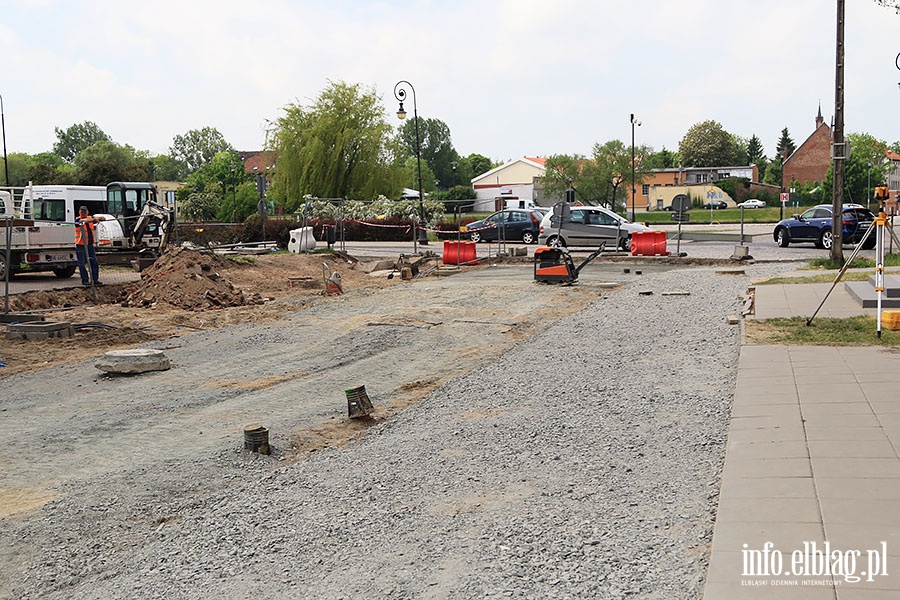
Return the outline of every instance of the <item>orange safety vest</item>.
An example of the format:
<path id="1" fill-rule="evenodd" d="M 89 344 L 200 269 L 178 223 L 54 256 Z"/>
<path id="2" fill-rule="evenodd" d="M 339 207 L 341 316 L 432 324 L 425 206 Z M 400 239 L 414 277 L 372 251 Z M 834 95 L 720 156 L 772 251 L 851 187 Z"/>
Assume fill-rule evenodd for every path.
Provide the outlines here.
<path id="1" fill-rule="evenodd" d="M 93 244 L 95 242 L 96 238 L 94 234 L 94 223 L 81 221 L 80 220 L 75 223 L 75 245 L 85 245 L 84 233 L 86 229 L 90 231 L 89 238 Z"/>

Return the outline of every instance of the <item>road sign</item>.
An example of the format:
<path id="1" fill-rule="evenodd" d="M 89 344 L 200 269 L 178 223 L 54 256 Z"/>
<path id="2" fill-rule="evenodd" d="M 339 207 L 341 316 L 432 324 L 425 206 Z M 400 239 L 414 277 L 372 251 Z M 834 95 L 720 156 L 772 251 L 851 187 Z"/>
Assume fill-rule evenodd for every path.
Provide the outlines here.
<path id="1" fill-rule="evenodd" d="M 684 194 L 679 194 L 674 196 L 672 200 L 672 207 L 673 211 L 678 212 L 684 212 L 690 209 L 691 202 L 689 197 Z"/>
<path id="2" fill-rule="evenodd" d="M 782 204 L 786 204 L 789 202 L 790 194 L 788 193 L 781 193 L 780 195 L 780 199 L 782 203 Z"/>

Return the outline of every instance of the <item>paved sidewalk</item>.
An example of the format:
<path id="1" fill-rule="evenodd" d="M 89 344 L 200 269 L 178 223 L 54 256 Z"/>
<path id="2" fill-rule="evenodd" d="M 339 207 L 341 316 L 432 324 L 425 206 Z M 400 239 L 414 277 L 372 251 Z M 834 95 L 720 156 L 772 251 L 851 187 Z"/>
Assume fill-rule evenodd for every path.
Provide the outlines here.
<path id="1" fill-rule="evenodd" d="M 741 353 L 711 558 L 704 600 L 777 599 L 880 600 L 900 598 L 900 357 L 900 353 L 873 347 L 744 346 Z M 778 316 L 812 316 L 832 284 L 801 284 L 756 287 L 756 319 Z M 817 316 L 843 317 L 875 311 L 861 308 L 838 283 Z"/>

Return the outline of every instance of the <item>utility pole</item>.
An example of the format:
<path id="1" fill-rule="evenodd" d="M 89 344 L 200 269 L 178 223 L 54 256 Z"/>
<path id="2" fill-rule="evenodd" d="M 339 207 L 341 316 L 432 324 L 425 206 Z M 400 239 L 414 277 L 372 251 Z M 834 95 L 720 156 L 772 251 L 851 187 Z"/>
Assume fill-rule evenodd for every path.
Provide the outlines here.
<path id="1" fill-rule="evenodd" d="M 831 250 L 831 259 L 835 266 L 843 266 L 844 261 L 842 247 L 842 213 L 844 178 L 844 169 L 847 156 L 844 140 L 844 32 L 845 4 L 844 0 L 837 0 L 836 66 L 835 99 L 835 119 L 833 133 L 833 181 L 832 230 L 833 242 Z"/>

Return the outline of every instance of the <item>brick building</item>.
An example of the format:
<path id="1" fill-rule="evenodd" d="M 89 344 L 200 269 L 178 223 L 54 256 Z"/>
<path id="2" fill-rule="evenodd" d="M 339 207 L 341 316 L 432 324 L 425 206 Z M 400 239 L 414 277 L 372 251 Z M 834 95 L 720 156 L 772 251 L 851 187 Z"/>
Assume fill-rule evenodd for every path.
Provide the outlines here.
<path id="1" fill-rule="evenodd" d="M 815 120 L 816 125 L 814 132 L 784 161 L 782 169 L 782 185 L 783 189 L 790 189 L 791 181 L 802 182 L 823 182 L 831 164 L 832 131 L 830 126 L 825 124 L 821 112 L 821 105 Z"/>

